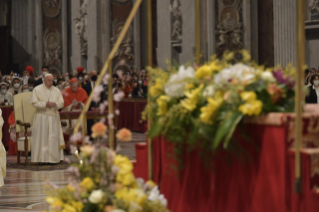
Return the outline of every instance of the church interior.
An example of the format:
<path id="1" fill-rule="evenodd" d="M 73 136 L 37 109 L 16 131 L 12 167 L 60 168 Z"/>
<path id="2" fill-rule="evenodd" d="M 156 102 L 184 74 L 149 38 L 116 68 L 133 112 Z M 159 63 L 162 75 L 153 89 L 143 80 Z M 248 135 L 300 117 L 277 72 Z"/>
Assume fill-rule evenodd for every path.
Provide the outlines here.
<path id="1" fill-rule="evenodd" d="M 0 212 L 42 211 L 65 212 L 267 212 L 316 212 L 319 207 L 319 66 L 317 55 L 319 51 L 319 0 L 27 0 L 0 0 L 0 204 Z"/>

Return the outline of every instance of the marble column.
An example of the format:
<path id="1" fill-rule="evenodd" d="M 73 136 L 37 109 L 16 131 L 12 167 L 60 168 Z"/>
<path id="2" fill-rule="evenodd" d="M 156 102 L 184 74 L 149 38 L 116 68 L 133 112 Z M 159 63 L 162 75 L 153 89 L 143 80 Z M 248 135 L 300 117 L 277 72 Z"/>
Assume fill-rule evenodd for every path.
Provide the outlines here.
<path id="1" fill-rule="evenodd" d="M 158 67 L 162 68 L 166 68 L 167 67 L 166 60 L 171 61 L 172 55 L 171 42 L 171 13 L 169 9 L 170 4 L 170 0 L 160 0 L 162 1 L 157 1 L 157 15 L 158 37 L 158 42 L 157 55 Z M 186 21 L 183 22 L 185 23 L 190 24 Z M 192 1 L 194 0 L 189 0 Z M 184 36 L 183 39 L 184 41 Z"/>
<path id="2" fill-rule="evenodd" d="M 274 14 L 274 57 L 275 65 L 280 64 L 281 66 L 285 66 L 290 63 L 295 65 L 296 59 L 296 25 L 297 21 L 296 14 L 296 1 L 286 0 L 273 0 Z"/>
<path id="3" fill-rule="evenodd" d="M 35 42 L 36 50 L 36 55 L 37 65 L 38 66 L 34 67 L 34 73 L 36 74 L 40 74 L 42 70 L 43 62 L 43 21 L 43 17 L 42 2 L 43 4 L 42 0 L 37 0 L 36 2 L 35 9 L 36 7 L 35 18 L 36 27 L 35 25 L 36 43 Z"/>
<path id="4" fill-rule="evenodd" d="M 61 23 L 62 35 L 62 67 L 61 74 L 66 73 L 68 68 L 68 44 L 67 39 L 68 41 L 67 30 L 67 1 L 62 1 L 61 4 L 62 19 Z"/>
<path id="5" fill-rule="evenodd" d="M 182 27 L 183 36 L 182 45 L 181 64 L 184 64 L 189 62 L 193 63 L 195 55 L 194 53 L 195 51 L 195 21 L 195 1 L 193 0 L 182 0 L 181 3 L 182 18 L 183 22 Z M 161 44 L 160 41 L 159 44 Z"/>
<path id="6" fill-rule="evenodd" d="M 78 18 L 80 15 L 79 9 L 81 5 L 80 4 L 80 0 L 72 0 L 71 3 L 71 19 L 72 17 L 71 26 L 71 41 L 72 39 L 71 67 L 73 69 L 68 71 L 70 72 L 74 72 L 72 71 L 77 69 L 77 67 L 82 66 L 85 68 L 86 68 L 86 64 L 84 60 L 82 59 L 81 50 L 81 45 L 80 40 L 77 34 L 76 33 L 76 23 L 75 18 Z"/>
<path id="7" fill-rule="evenodd" d="M 101 9 L 100 23 L 101 33 L 101 50 L 100 55 L 101 53 L 101 58 L 102 64 L 104 64 L 111 50 L 110 36 L 111 24 L 111 0 L 102 0 L 100 9 Z"/>
<path id="8" fill-rule="evenodd" d="M 87 70 L 90 72 L 90 71 L 95 70 L 100 71 L 99 68 L 98 46 L 98 34 L 99 36 L 98 17 L 99 13 L 98 6 L 100 2 L 99 0 L 94 0 L 96 1 L 88 1 L 87 10 L 88 15 L 87 16 L 87 22 L 88 46 Z"/>

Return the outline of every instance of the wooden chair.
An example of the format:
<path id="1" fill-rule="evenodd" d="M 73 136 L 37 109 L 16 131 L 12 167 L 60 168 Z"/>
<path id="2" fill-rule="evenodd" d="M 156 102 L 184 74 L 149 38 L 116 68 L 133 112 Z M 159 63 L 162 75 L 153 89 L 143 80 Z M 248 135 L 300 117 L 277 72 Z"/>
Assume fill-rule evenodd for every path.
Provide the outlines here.
<path id="1" fill-rule="evenodd" d="M 20 152 L 24 150 L 25 158 L 25 164 L 29 163 L 28 162 L 28 155 L 30 151 L 31 153 L 31 137 L 28 137 L 28 133 L 32 131 L 32 128 L 31 128 L 33 121 L 34 116 L 36 112 L 36 108 L 29 104 L 29 100 L 31 96 L 32 92 L 28 92 L 26 93 L 21 93 L 16 95 L 15 94 L 13 98 L 14 106 L 14 110 L 15 120 L 17 144 L 17 162 L 19 165 L 20 161 Z M 25 133 L 23 137 L 19 137 L 20 132 L 21 132 Z"/>

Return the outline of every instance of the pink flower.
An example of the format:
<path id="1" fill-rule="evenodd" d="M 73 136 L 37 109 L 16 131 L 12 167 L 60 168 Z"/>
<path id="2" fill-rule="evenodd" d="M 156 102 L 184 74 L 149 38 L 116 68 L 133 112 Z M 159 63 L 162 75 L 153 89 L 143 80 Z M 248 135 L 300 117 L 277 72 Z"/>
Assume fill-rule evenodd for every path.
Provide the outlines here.
<path id="1" fill-rule="evenodd" d="M 86 145 L 91 145 L 90 136 L 86 136 L 84 141 Z"/>
<path id="2" fill-rule="evenodd" d="M 116 165 L 113 165 L 111 169 L 112 173 L 112 174 L 116 175 L 118 173 L 119 169 Z"/>
<path id="3" fill-rule="evenodd" d="M 108 119 L 113 119 L 114 118 L 114 114 L 109 114 L 108 117 Z"/>
<path id="4" fill-rule="evenodd" d="M 120 115 L 120 111 L 117 109 L 116 108 L 115 113 L 117 116 Z"/>
<path id="5" fill-rule="evenodd" d="M 101 93 L 104 89 L 102 85 L 100 85 L 96 87 L 93 92 L 93 101 L 98 102 L 100 101 L 100 95 Z"/>
<path id="6" fill-rule="evenodd" d="M 128 142 L 132 140 L 132 135 L 131 131 L 125 128 L 124 128 L 120 130 L 119 130 L 117 134 L 116 133 L 116 138 L 123 142 Z"/>
<path id="7" fill-rule="evenodd" d="M 70 137 L 70 141 L 74 143 L 78 143 L 77 142 L 82 140 L 82 136 L 80 132 L 74 134 Z"/>
<path id="8" fill-rule="evenodd" d="M 69 169 L 68 167 L 66 171 L 70 172 L 76 175 L 76 176 L 80 176 L 79 169 L 78 168 L 74 166 L 70 166 Z"/>
<path id="9" fill-rule="evenodd" d="M 104 104 L 100 104 L 99 106 L 100 114 L 103 114 L 105 110 L 105 105 Z"/>
<path id="10" fill-rule="evenodd" d="M 103 78 L 103 82 L 106 86 L 108 84 L 110 77 L 110 75 L 109 74 L 105 74 Z"/>
<path id="11" fill-rule="evenodd" d="M 123 97 L 124 99 L 125 93 L 122 91 L 117 92 L 119 93 L 114 94 L 114 101 L 119 102 L 120 102 Z"/>
<path id="12" fill-rule="evenodd" d="M 99 122 L 104 123 L 106 122 L 106 118 L 104 117 L 102 118 L 101 118 Z"/>

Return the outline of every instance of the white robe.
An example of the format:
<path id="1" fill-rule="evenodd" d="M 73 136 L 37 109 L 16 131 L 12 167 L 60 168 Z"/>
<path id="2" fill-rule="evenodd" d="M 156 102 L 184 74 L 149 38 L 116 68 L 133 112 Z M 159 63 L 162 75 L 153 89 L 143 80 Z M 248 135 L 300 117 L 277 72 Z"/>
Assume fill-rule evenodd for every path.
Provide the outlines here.
<path id="1" fill-rule="evenodd" d="M 30 102 L 37 110 L 33 120 L 31 142 L 31 162 L 57 163 L 64 159 L 63 149 L 65 146 L 61 124 L 60 117 L 58 110 L 62 108 L 64 104 L 64 101 L 60 90 L 52 86 L 49 90 L 44 83 L 34 88 L 30 100 Z M 52 108 L 47 108 L 46 105 L 47 102 L 56 102 L 56 107 Z"/>
<path id="2" fill-rule="evenodd" d="M 0 186 L 1 188 L 4 184 L 4 180 L 6 176 L 6 152 L 4 147 L 2 143 L 2 129 L 4 122 L 4 121 L 2 117 L 2 111 L 0 108 Z"/>
<path id="3" fill-rule="evenodd" d="M 8 102 L 8 106 L 12 106 L 13 104 L 13 98 L 11 93 L 10 92 L 6 92 L 6 93 L 4 96 L 1 92 L 0 95 L 0 104 L 2 101 L 3 103 L 6 98 Z"/>

